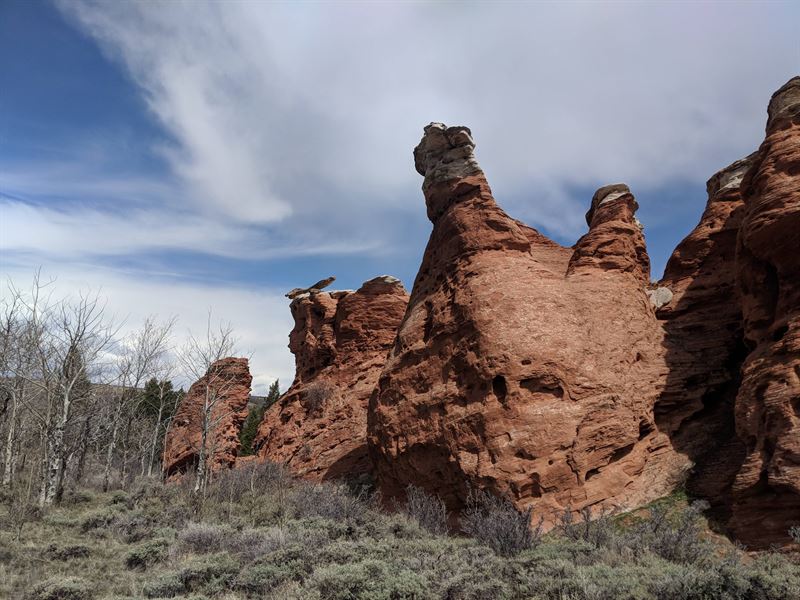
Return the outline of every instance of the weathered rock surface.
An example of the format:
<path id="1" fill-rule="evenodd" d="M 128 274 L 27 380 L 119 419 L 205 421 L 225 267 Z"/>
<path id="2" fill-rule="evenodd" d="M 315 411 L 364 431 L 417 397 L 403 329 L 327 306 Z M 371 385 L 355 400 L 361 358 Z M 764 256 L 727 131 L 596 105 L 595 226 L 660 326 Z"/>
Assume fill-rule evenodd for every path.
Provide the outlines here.
<path id="1" fill-rule="evenodd" d="M 259 457 L 287 464 L 291 471 L 304 477 L 317 480 L 360 475 L 371 471 L 366 445 L 367 406 L 408 303 L 408 295 L 398 279 L 387 275 L 365 282 L 358 291 L 313 292 L 297 295 L 290 305 L 295 324 L 288 346 L 295 356 L 296 374 L 293 384 L 275 405 L 267 410 L 255 441 Z"/>
<path id="2" fill-rule="evenodd" d="M 369 407 L 369 443 L 381 490 L 389 497 L 401 495 L 409 483 L 439 494 L 453 510 L 462 507 L 469 487 L 483 488 L 510 498 L 520 508 L 532 507 L 551 522 L 567 508 L 611 506 L 631 508 L 670 491 L 689 461 L 674 451 L 667 437 L 656 430 L 653 409 L 666 374 L 662 346 L 663 333 L 646 294 L 649 263 L 641 230 L 635 218 L 636 202 L 626 185 L 598 189 L 587 217 L 591 229 L 572 249 L 562 247 L 507 215 L 498 206 L 472 152 L 474 145 L 468 128 L 430 124 L 414 153 L 416 168 L 424 177 L 423 189 L 429 216 L 434 225 L 397 339 Z"/>
<path id="3" fill-rule="evenodd" d="M 663 321 L 668 375 L 665 388 L 656 403 L 655 415 L 658 428 L 669 436 L 674 447 L 696 464 L 688 484 L 690 491 L 707 498 L 718 508 L 726 509 L 733 477 L 743 455 L 743 448 L 735 434 L 733 407 L 739 383 L 739 369 L 745 353 L 742 336 L 742 314 L 736 286 L 735 257 L 738 231 L 742 220 L 744 205 L 739 189 L 742 178 L 754 161 L 753 154 L 714 175 L 707 183 L 708 201 L 698 225 L 677 247 L 668 261 L 659 289 L 668 289 L 673 297 L 657 309 L 658 318 Z"/>
<path id="4" fill-rule="evenodd" d="M 733 484 L 731 528 L 738 538 L 749 544 L 764 545 L 774 541 L 788 541 L 788 525 L 800 524 L 800 77 L 795 77 L 774 94 L 769 105 L 766 137 L 741 184 L 744 208 L 738 239 L 736 266 L 742 302 L 744 338 L 749 353 L 742 367 L 742 377 L 736 400 L 736 432 L 745 448 L 744 459 Z"/>
<path id="5" fill-rule="evenodd" d="M 196 468 L 199 453 L 202 446 L 202 435 L 204 412 L 208 413 L 209 426 L 206 447 L 210 472 L 234 466 L 240 446 L 239 433 L 246 417 L 252 379 L 247 358 L 224 358 L 213 363 L 204 376 L 192 385 L 182 400 L 166 437 L 162 465 L 167 478 L 174 478 Z"/>

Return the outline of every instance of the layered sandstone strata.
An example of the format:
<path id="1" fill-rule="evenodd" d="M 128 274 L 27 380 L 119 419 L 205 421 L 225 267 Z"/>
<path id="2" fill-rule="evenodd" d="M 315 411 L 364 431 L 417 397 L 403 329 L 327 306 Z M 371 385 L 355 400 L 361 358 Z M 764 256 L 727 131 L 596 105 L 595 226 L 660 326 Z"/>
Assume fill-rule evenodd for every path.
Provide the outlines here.
<path id="1" fill-rule="evenodd" d="M 295 324 L 290 336 L 289 348 L 295 356 L 296 374 L 293 384 L 277 403 L 267 410 L 255 441 L 259 457 L 286 464 L 294 474 L 317 480 L 339 477 L 354 477 L 371 471 L 366 445 L 367 406 L 407 305 L 408 295 L 399 280 L 388 275 L 365 282 L 359 290 L 323 292 L 315 290 L 297 295 L 290 305 Z"/>

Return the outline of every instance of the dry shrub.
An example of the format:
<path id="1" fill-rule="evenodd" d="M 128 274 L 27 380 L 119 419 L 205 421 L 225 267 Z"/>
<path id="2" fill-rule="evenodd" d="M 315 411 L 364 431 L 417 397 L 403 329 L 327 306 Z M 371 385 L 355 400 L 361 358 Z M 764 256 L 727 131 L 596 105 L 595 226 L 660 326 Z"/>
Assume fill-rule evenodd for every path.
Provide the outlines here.
<path id="1" fill-rule="evenodd" d="M 531 529 L 531 510 L 518 511 L 508 499 L 497 497 L 480 490 L 471 490 L 467 500 L 467 507 L 461 514 L 461 527 L 463 531 L 481 543 L 490 547 L 500 556 L 512 556 L 539 543 L 544 520 L 540 520 L 536 528 Z"/>
<path id="2" fill-rule="evenodd" d="M 409 485 L 406 489 L 406 502 L 403 508 L 406 513 L 412 518 L 423 528 L 435 535 L 447 535 L 448 531 L 448 514 L 447 509 L 443 501 L 437 496 L 430 494 L 415 486 Z"/>
<path id="3" fill-rule="evenodd" d="M 302 394 L 300 400 L 301 405 L 305 408 L 308 414 L 314 414 L 322 411 L 323 407 L 332 399 L 337 388 L 328 382 L 321 381 L 310 384 Z"/>

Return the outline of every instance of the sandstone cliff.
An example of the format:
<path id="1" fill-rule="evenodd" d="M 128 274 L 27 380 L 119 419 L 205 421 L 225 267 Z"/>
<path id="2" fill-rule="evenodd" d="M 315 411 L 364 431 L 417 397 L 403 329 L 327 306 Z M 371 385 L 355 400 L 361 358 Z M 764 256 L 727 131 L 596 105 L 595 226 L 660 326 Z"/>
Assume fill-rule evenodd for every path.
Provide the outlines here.
<path id="1" fill-rule="evenodd" d="M 296 374 L 293 384 L 277 403 L 267 410 L 254 443 L 260 458 L 285 463 L 294 474 L 317 480 L 343 476 L 357 476 L 371 470 L 366 447 L 367 404 L 394 340 L 398 325 L 406 309 L 408 296 L 400 281 L 387 275 L 367 281 L 356 291 L 311 292 L 297 295 L 291 303 L 291 310 L 295 323 L 288 346 L 295 356 Z"/>
<path id="2" fill-rule="evenodd" d="M 731 526 L 735 535 L 746 543 L 761 544 L 785 539 L 789 524 L 800 524 L 800 77 L 795 77 L 774 94 L 769 104 L 766 136 L 741 184 L 744 208 L 738 239 L 736 263 L 743 316 L 744 340 L 749 352 L 742 366 L 742 378 L 736 399 L 736 432 L 745 448 L 745 456 L 734 481 Z"/>
<path id="3" fill-rule="evenodd" d="M 204 412 L 208 412 L 209 433 L 206 443 L 206 450 L 208 454 L 208 465 L 211 472 L 234 466 L 240 445 L 239 434 L 246 416 L 252 378 L 249 371 L 248 360 L 244 358 L 224 358 L 212 364 L 205 376 L 193 384 L 182 400 L 166 437 L 162 463 L 165 475 L 170 479 L 193 470 L 196 466 L 201 446 Z"/>
<path id="4" fill-rule="evenodd" d="M 369 407 L 369 445 L 382 491 L 389 497 L 400 495 L 409 482 L 439 494 L 453 510 L 461 507 L 470 487 L 483 488 L 512 499 L 519 508 L 530 507 L 551 522 L 566 509 L 609 507 L 632 508 L 670 491 L 690 461 L 674 451 L 667 437 L 656 430 L 653 409 L 666 372 L 662 354 L 662 331 L 645 292 L 650 267 L 641 230 L 634 216 L 637 204 L 628 187 L 620 184 L 599 189 L 586 216 L 591 229 L 572 249 L 562 247 L 506 215 L 496 203 L 473 153 L 474 144 L 469 129 L 434 123 L 425 128 L 425 135 L 414 153 L 433 230 L 394 346 Z"/>

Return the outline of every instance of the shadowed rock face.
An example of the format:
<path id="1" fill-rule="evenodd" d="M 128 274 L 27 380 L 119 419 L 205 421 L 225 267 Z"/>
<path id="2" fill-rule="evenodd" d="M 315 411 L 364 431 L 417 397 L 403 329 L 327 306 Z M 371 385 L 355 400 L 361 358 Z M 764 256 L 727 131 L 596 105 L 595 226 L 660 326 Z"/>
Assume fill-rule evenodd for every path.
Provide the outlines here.
<path id="1" fill-rule="evenodd" d="M 795 77 L 774 94 L 769 105 L 766 136 L 741 184 L 744 209 L 738 240 L 736 263 L 743 317 L 744 340 L 749 353 L 742 367 L 742 378 L 736 399 L 736 431 L 745 448 L 745 456 L 732 487 L 732 531 L 747 544 L 764 545 L 773 541 L 787 541 L 788 525 L 800 523 L 800 77 Z"/>
<path id="2" fill-rule="evenodd" d="M 656 432 L 652 410 L 666 374 L 661 348 L 662 331 L 645 292 L 649 263 L 640 227 L 635 219 L 636 202 L 626 185 L 616 185 L 598 190 L 587 218 L 591 229 L 572 249 L 561 247 L 525 225 L 508 217 L 495 201 L 473 154 L 474 145 L 468 128 L 430 124 L 414 153 L 417 170 L 424 175 L 423 191 L 433 228 L 397 339 L 369 407 L 369 443 L 381 490 L 389 497 L 398 496 L 410 482 L 440 495 L 453 510 L 462 507 L 469 487 L 484 488 L 512 499 L 519 508 L 531 507 L 551 521 L 566 508 L 609 506 L 634 507 L 669 491 L 688 462 L 673 450 L 667 437 Z"/>
<path id="3" fill-rule="evenodd" d="M 267 410 L 255 441 L 259 458 L 286 463 L 293 473 L 312 479 L 359 476 L 371 470 L 366 448 L 367 405 L 407 305 L 408 295 L 399 280 L 388 275 L 369 280 L 357 291 L 312 292 L 299 295 L 290 303 L 295 326 L 290 335 L 289 348 L 295 356 L 296 376 L 292 385 L 276 404 Z"/>
<path id="4" fill-rule="evenodd" d="M 163 467 L 167 478 L 174 478 L 195 468 L 201 447 L 204 408 L 209 406 L 209 434 L 206 444 L 210 471 L 214 472 L 234 466 L 240 446 L 239 433 L 246 417 L 252 379 L 246 358 L 224 358 L 214 363 L 203 378 L 194 383 L 182 400 L 166 436 L 163 457 Z"/>
<path id="5" fill-rule="evenodd" d="M 733 476 L 743 456 L 743 447 L 735 433 L 733 406 L 739 383 L 739 371 L 745 352 L 742 334 L 742 313 L 737 291 L 735 261 L 737 237 L 744 210 L 740 189 L 741 178 L 754 162 L 753 154 L 714 175 L 707 183 L 708 201 L 698 225 L 677 247 L 668 261 L 660 287 L 673 293 L 670 301 L 657 309 L 657 316 L 663 321 L 668 375 L 666 385 L 654 408 L 657 427 L 669 436 L 675 448 L 692 459 L 696 465 L 688 484 L 689 491 L 706 498 L 725 516 Z"/>

